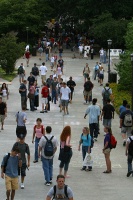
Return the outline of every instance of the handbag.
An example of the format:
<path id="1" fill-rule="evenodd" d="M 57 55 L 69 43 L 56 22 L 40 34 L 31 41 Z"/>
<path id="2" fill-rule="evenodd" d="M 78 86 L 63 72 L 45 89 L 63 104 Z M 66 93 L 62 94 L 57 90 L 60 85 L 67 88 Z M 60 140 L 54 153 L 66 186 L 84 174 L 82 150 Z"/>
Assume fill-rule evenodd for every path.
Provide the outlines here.
<path id="1" fill-rule="evenodd" d="M 86 167 L 91 166 L 91 168 L 93 164 L 92 155 L 87 153 L 86 154 L 85 158 L 83 162 L 83 166 L 88 166 Z"/>
<path id="2" fill-rule="evenodd" d="M 30 99 L 34 99 L 34 94 L 28 93 L 28 98 Z"/>

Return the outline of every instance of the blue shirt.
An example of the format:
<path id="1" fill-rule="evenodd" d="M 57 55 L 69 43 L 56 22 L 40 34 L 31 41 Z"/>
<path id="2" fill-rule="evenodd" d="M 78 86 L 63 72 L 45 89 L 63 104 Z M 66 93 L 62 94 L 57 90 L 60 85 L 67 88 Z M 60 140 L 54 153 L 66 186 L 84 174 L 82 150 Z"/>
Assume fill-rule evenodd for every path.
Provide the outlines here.
<path id="1" fill-rule="evenodd" d="M 87 137 L 87 135 L 81 135 L 82 145 L 83 146 L 89 146 L 90 148 L 91 144 L 91 137 L 89 133 Z"/>
<path id="2" fill-rule="evenodd" d="M 120 116 L 122 112 L 126 110 L 126 107 L 122 105 L 121 105 L 119 109 L 120 114 Z"/>
<path id="3" fill-rule="evenodd" d="M 106 149 L 111 147 L 110 146 L 109 143 L 110 145 L 110 134 L 108 132 L 105 136 L 104 141 L 104 147 L 107 141 L 108 143 L 108 147 L 107 145 Z"/>
<path id="4" fill-rule="evenodd" d="M 16 113 L 17 125 L 20 126 L 25 126 L 25 124 L 23 120 L 27 119 L 27 115 L 24 111 L 20 111 Z"/>
<path id="5" fill-rule="evenodd" d="M 89 124 L 96 123 L 98 123 L 98 118 L 100 115 L 100 107 L 97 105 L 92 105 L 88 106 L 88 107 L 85 113 L 86 115 L 89 114 Z"/>
<path id="6" fill-rule="evenodd" d="M 8 176 L 13 178 L 18 177 L 18 156 L 10 156 L 7 162 L 6 170 L 5 174 Z M 7 155 L 5 155 L 1 164 L 1 166 L 5 166 L 5 162 L 6 162 Z"/>

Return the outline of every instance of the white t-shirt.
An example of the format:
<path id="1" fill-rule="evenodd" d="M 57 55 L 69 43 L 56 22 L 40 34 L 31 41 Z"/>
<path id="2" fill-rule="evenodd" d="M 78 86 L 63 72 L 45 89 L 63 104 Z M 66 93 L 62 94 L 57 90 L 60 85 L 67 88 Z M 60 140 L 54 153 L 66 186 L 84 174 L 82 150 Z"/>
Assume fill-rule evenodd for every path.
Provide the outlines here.
<path id="1" fill-rule="evenodd" d="M 102 49 L 99 51 L 100 55 L 104 55 L 104 50 Z"/>
<path id="2" fill-rule="evenodd" d="M 51 57 L 51 63 L 54 63 L 55 58 L 53 57 Z"/>
<path id="3" fill-rule="evenodd" d="M 132 141 L 128 138 L 127 141 L 129 143 Z M 130 136 L 132 140 L 133 140 L 133 136 Z"/>
<path id="4" fill-rule="evenodd" d="M 79 51 L 82 52 L 83 50 L 83 46 L 79 46 Z"/>
<path id="5" fill-rule="evenodd" d="M 68 87 L 63 88 L 65 87 L 61 87 L 60 92 L 62 95 L 61 96 L 61 100 L 69 100 L 69 95 L 71 92 L 70 88 Z"/>
<path id="6" fill-rule="evenodd" d="M 41 75 L 46 75 L 47 69 L 47 67 L 42 65 L 42 67 L 41 65 L 39 70 L 41 71 Z"/>

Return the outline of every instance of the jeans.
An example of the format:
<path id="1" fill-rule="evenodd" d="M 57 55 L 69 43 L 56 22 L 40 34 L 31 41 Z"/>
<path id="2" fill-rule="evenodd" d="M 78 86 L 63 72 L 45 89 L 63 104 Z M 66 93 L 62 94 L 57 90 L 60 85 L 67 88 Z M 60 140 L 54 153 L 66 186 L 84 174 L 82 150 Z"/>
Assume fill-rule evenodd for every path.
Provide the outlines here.
<path id="1" fill-rule="evenodd" d="M 87 151 L 88 153 L 88 148 L 90 147 L 86 146 L 83 146 L 82 144 L 82 156 L 84 161 Z"/>
<path id="2" fill-rule="evenodd" d="M 52 181 L 53 173 L 53 158 L 51 159 L 47 159 L 42 156 L 41 157 L 42 162 L 42 166 L 44 173 L 44 175 L 46 182 L 50 182 L 51 179 Z"/>
<path id="3" fill-rule="evenodd" d="M 59 53 L 59 57 L 62 57 L 62 53 Z"/>
<path id="4" fill-rule="evenodd" d="M 90 134 L 92 138 L 97 138 L 98 136 L 99 127 L 98 129 L 98 123 L 91 123 L 90 125 L 89 123 L 90 130 Z"/>
<path id="5" fill-rule="evenodd" d="M 132 166 L 133 156 L 132 155 L 128 155 L 127 161 L 128 165 L 128 172 L 131 171 L 132 171 Z"/>
<path id="6" fill-rule="evenodd" d="M 25 96 L 21 96 L 21 109 L 23 105 L 26 106 L 27 109 L 27 97 Z"/>
<path id="7" fill-rule="evenodd" d="M 31 111 L 34 111 L 34 99 L 30 99 L 30 107 Z"/>
<path id="8" fill-rule="evenodd" d="M 38 149 L 40 138 L 37 138 L 36 136 L 35 141 L 35 161 L 38 161 Z"/>
<path id="9" fill-rule="evenodd" d="M 96 78 L 98 75 L 98 70 L 95 70 L 94 75 L 94 80 L 96 80 Z"/>
<path id="10" fill-rule="evenodd" d="M 46 63 L 49 59 L 49 54 L 46 54 Z"/>
<path id="11" fill-rule="evenodd" d="M 56 90 L 52 90 L 52 103 L 54 99 L 54 103 L 56 104 L 56 97 L 57 93 L 56 95 Z"/>

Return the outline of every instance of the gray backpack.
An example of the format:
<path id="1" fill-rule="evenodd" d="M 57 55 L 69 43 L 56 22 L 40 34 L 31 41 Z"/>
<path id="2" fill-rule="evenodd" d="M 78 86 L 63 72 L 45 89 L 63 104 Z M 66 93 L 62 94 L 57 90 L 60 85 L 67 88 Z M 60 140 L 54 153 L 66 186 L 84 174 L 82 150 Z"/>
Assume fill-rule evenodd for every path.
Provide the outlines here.
<path id="1" fill-rule="evenodd" d="M 124 122 L 124 126 L 127 127 L 132 127 L 132 117 L 131 113 L 127 113 L 126 115 L 125 113 Z"/>

